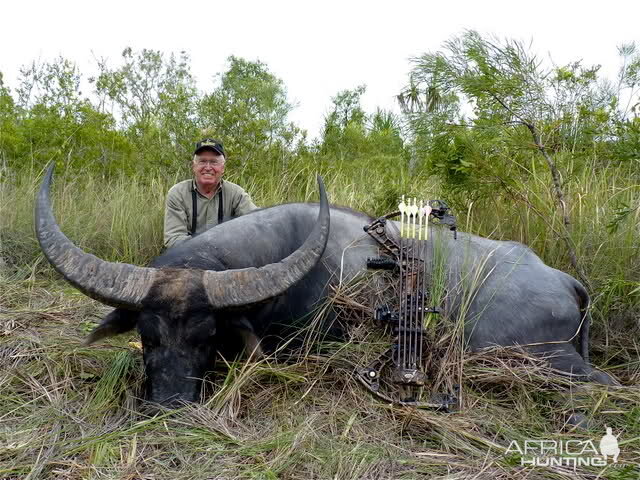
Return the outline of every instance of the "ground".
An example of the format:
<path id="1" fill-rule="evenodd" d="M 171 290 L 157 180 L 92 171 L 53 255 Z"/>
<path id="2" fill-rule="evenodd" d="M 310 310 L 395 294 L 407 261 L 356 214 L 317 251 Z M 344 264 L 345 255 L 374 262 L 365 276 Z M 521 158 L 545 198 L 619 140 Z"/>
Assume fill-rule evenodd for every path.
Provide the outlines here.
<path id="1" fill-rule="evenodd" d="M 549 371 L 538 362 L 515 351 L 493 351 L 466 356 L 444 367 L 452 379 L 461 374 L 462 410 L 449 414 L 385 404 L 367 393 L 353 378 L 353 367 L 363 364 L 388 346 L 388 340 L 367 322 L 367 311 L 355 314 L 363 320 L 352 328 L 352 340 L 345 344 L 326 345 L 294 360 L 218 365 L 208 389 L 210 393 L 201 404 L 148 416 L 138 400 L 143 375 L 141 353 L 132 342 L 139 340 L 134 332 L 90 347 L 83 346 L 82 339 L 108 309 L 53 278 L 4 276 L 0 291 L 0 479 L 224 479 L 247 478 L 287 479 L 540 478 L 640 478 L 640 361 L 631 338 L 624 350 L 612 340 L 594 342 L 594 363 L 618 358 L 617 367 L 610 370 L 625 386 L 618 388 L 576 384 Z M 618 435 L 621 451 L 618 463 L 602 467 L 521 467 L 521 457 L 508 449 L 513 440 L 591 440 L 597 445 L 607 425 Z M 564 420 L 574 411 L 584 412 L 590 422 L 589 429 L 572 429 Z M 342 306 L 358 310 L 357 305 Z"/>

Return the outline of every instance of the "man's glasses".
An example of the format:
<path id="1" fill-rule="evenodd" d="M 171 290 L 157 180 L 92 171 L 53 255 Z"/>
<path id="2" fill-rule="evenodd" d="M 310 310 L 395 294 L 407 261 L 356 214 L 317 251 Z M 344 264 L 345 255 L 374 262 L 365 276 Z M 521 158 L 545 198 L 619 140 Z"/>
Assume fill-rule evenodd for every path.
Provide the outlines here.
<path id="1" fill-rule="evenodd" d="M 205 166 L 207 165 L 215 167 L 220 166 L 224 164 L 224 160 L 217 160 L 219 159 L 213 160 L 199 159 L 196 163 L 200 166 Z"/>

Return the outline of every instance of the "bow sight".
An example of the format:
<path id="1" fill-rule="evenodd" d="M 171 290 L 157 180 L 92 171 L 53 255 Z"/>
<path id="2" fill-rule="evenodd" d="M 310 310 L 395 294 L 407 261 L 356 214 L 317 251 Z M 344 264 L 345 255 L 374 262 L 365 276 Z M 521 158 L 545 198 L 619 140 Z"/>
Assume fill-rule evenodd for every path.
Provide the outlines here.
<path id="1" fill-rule="evenodd" d="M 386 215 L 365 226 L 364 230 L 378 242 L 387 255 L 368 259 L 367 268 L 389 270 L 393 272 L 399 294 L 393 305 L 386 304 L 375 307 L 374 322 L 391 333 L 395 341 L 393 347 L 367 367 L 358 370 L 357 377 L 370 392 L 388 402 L 449 411 L 458 401 L 453 395 L 431 394 L 428 401 L 421 401 L 421 396 L 428 379 L 425 369 L 425 347 L 429 328 L 441 312 L 439 307 L 431 304 L 429 283 L 432 278 L 427 252 L 429 245 L 429 223 L 447 225 L 456 239 L 456 221 L 446 203 L 440 200 L 433 200 L 425 203 L 410 199 L 405 203 L 404 195 L 397 211 Z M 381 387 L 383 369 L 390 372 L 390 381 L 396 388 L 397 395 L 384 393 Z M 400 233 L 397 240 L 387 232 L 388 220 L 400 216 Z"/>

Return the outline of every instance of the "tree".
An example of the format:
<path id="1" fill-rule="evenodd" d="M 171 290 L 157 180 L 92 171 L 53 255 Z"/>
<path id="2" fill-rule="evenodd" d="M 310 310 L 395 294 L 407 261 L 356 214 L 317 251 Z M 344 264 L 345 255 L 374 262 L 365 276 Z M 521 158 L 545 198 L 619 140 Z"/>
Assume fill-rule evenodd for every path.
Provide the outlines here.
<path id="1" fill-rule="evenodd" d="M 52 62 L 41 64 L 34 62 L 29 66 L 20 68 L 20 86 L 18 90 L 20 108 L 27 109 L 37 104 L 50 109 L 55 109 L 62 115 L 72 115 L 75 111 L 78 104 L 82 102 L 80 87 L 81 75 L 76 65 L 68 59 L 60 57 Z"/>
<path id="2" fill-rule="evenodd" d="M 9 89 L 5 87 L 2 73 L 0 71 L 0 162 L 7 162 L 8 158 L 15 158 L 18 143 L 20 142 L 17 123 L 17 115 L 15 103 Z"/>
<path id="3" fill-rule="evenodd" d="M 190 71 L 189 58 L 185 52 L 180 52 L 177 56 L 172 54 L 167 57 L 162 52 L 144 49 L 136 53 L 129 47 L 122 52 L 123 65 L 114 69 L 110 68 L 104 60 L 99 62 L 100 74 L 91 80 L 95 85 L 101 111 L 111 111 L 125 130 L 141 156 L 139 162 L 154 166 L 161 165 L 172 165 L 179 159 L 188 157 L 197 136 L 197 128 L 195 116 L 198 93 Z"/>
<path id="4" fill-rule="evenodd" d="M 353 160 L 367 151 L 366 139 L 366 125 L 367 117 L 360 104 L 361 96 L 366 92 L 366 86 L 362 85 L 352 90 L 342 90 L 332 99 L 333 107 L 331 111 L 325 118 L 319 149 L 319 154 L 340 159 L 349 158 Z"/>
<path id="5" fill-rule="evenodd" d="M 4 95 L 5 114 L 12 117 L 10 141 L 5 137 L 2 147 L 8 163 L 18 170 L 30 166 L 40 168 L 50 160 L 63 161 L 69 166 L 78 167 L 100 164 L 108 169 L 121 168 L 129 154 L 128 146 L 121 135 L 115 131 L 115 123 L 112 115 L 97 111 L 80 90 L 81 76 L 75 63 L 60 57 L 51 62 L 39 63 L 34 62 L 20 70 L 21 74 L 17 91 L 18 100 L 14 103 L 6 89 Z"/>
<path id="6" fill-rule="evenodd" d="M 441 170 L 448 182 L 489 194 L 500 189 L 514 194 L 517 176 L 530 173 L 530 162 L 537 162 L 534 153 L 543 160 L 550 173 L 553 194 L 564 227 L 557 234 L 565 242 L 571 262 L 580 278 L 587 283 L 571 240 L 571 225 L 561 169 L 566 159 L 579 159 L 593 154 L 593 147 L 607 147 L 604 141 L 610 133 L 611 106 L 614 98 L 597 84 L 598 67 L 584 68 L 579 61 L 560 67 L 547 68 L 520 42 L 510 40 L 502 41 L 486 38 L 475 32 L 470 31 L 445 43 L 443 51 L 426 54 L 414 60 L 409 87 L 400 98 L 410 118 L 416 143 L 433 167 Z"/>
<path id="7" fill-rule="evenodd" d="M 386 155 L 404 155 L 404 142 L 402 136 L 402 127 L 400 118 L 392 112 L 378 108 L 369 118 L 367 139 L 371 149 L 379 154 Z"/>
<path id="8" fill-rule="evenodd" d="M 303 133 L 286 118 L 294 106 L 288 101 L 285 87 L 282 81 L 271 73 L 265 64 L 259 61 L 250 61 L 234 56 L 228 57 L 229 67 L 225 72 L 218 75 L 216 88 L 209 94 L 204 95 L 198 105 L 198 125 L 225 141 L 227 151 L 235 158 L 239 159 L 243 165 L 257 158 L 286 156 Z"/>

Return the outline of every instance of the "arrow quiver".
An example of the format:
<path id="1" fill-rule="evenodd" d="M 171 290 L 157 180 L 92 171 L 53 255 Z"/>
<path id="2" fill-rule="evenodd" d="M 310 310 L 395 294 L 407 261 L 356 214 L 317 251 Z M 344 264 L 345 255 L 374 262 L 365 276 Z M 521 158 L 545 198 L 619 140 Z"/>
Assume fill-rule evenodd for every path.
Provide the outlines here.
<path id="1" fill-rule="evenodd" d="M 429 245 L 429 222 L 447 225 L 456 239 L 456 221 L 445 202 L 438 200 L 417 203 L 415 198 L 405 205 L 404 198 L 397 211 L 379 218 L 364 227 L 365 231 L 379 243 L 385 255 L 367 260 L 367 268 L 391 270 L 395 279 L 398 295 L 393 305 L 385 304 L 375 307 L 374 322 L 391 333 L 394 338 L 394 346 L 365 368 L 359 369 L 357 377 L 370 392 L 388 402 L 425 408 L 433 408 L 447 411 L 458 402 L 452 395 L 431 394 L 428 401 L 420 401 L 427 379 L 424 360 L 428 337 L 433 331 L 428 325 L 441 310 L 436 306 L 431 304 L 429 282 L 432 270 L 427 263 L 427 249 Z M 396 398 L 391 394 L 382 393 L 381 384 L 386 381 L 381 376 L 383 371 L 388 372 L 387 376 L 397 392 Z M 399 237 L 390 235 L 388 229 L 388 219 L 401 216 Z"/>

